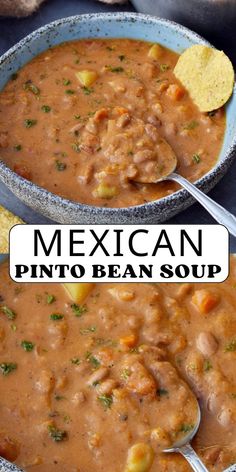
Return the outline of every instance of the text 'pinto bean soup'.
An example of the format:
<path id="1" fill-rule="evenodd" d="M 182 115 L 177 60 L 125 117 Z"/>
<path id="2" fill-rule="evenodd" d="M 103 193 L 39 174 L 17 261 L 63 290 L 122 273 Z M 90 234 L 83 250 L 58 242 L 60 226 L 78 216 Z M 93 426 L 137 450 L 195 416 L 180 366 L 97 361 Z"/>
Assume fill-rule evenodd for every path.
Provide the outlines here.
<path id="1" fill-rule="evenodd" d="M 219 472 L 236 461 L 236 383 L 235 372 L 236 350 L 236 261 L 231 259 L 231 276 L 222 284 L 185 283 L 175 284 L 68 284 L 67 291 L 61 284 L 17 284 L 9 279 L 7 262 L 0 266 L 0 455 L 18 464 L 28 472 L 156 472 L 190 472 L 190 467 L 181 455 L 166 454 L 161 451 L 193 429 L 196 419 L 196 406 L 192 392 L 198 397 L 202 412 L 202 423 L 193 445 L 211 472 Z"/>
<path id="2" fill-rule="evenodd" d="M 163 148 L 163 137 L 170 144 L 178 158 L 178 172 L 190 180 L 195 181 L 210 170 L 215 164 L 221 148 L 225 126 L 225 114 L 223 109 L 208 113 L 201 113 L 191 100 L 187 92 L 176 78 L 173 72 L 179 55 L 157 44 L 152 45 L 144 41 L 125 39 L 96 39 L 70 42 L 59 45 L 41 54 L 14 74 L 0 95 L 0 155 L 9 167 L 22 176 L 58 195 L 76 201 L 97 206 L 127 207 L 158 199 L 174 192 L 178 188 L 174 183 L 140 184 L 140 174 L 152 171 L 159 157 L 163 173 L 163 160 L 168 159 L 168 149 Z"/>

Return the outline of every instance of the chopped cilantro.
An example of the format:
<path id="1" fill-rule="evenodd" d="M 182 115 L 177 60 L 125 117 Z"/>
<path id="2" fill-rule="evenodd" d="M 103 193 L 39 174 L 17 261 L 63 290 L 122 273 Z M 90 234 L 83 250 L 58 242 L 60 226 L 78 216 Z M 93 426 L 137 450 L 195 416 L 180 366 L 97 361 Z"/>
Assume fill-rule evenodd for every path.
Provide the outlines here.
<path id="1" fill-rule="evenodd" d="M 32 342 L 24 340 L 24 341 L 21 342 L 21 347 L 27 352 L 31 352 L 34 348 L 34 344 Z"/>
<path id="2" fill-rule="evenodd" d="M 111 395 L 107 395 L 106 394 L 98 396 L 98 401 L 102 404 L 105 409 L 110 409 L 112 405 L 113 401 L 113 397 Z"/>
<path id="3" fill-rule="evenodd" d="M 59 401 L 65 399 L 65 397 L 61 395 L 57 394 L 56 393 L 54 397 L 55 399 L 55 400 Z"/>
<path id="4" fill-rule="evenodd" d="M 71 146 L 74 151 L 78 153 L 81 152 L 80 145 L 80 144 L 76 142 L 71 145 Z"/>
<path id="5" fill-rule="evenodd" d="M 90 362 L 91 366 L 95 369 L 99 368 L 101 364 L 100 362 L 95 356 L 88 352 L 86 355 L 86 359 Z"/>
<path id="6" fill-rule="evenodd" d="M 107 68 L 110 72 L 115 73 L 119 73 L 124 72 L 124 68 L 120 66 L 115 67 L 109 66 Z"/>
<path id="7" fill-rule="evenodd" d="M 207 372 L 213 367 L 210 361 L 211 360 L 205 360 L 203 366 L 204 371 Z"/>
<path id="8" fill-rule="evenodd" d="M 75 94 L 75 91 L 71 89 L 67 89 L 66 91 L 65 89 L 65 93 L 69 95 L 71 95 Z"/>
<path id="9" fill-rule="evenodd" d="M 196 120 L 194 120 L 190 121 L 191 122 L 185 124 L 183 128 L 185 130 L 192 130 L 196 128 L 199 124 Z"/>
<path id="10" fill-rule="evenodd" d="M 71 363 L 75 365 L 79 365 L 81 362 L 80 358 L 76 357 L 75 357 L 71 359 Z"/>
<path id="11" fill-rule="evenodd" d="M 17 366 L 17 364 L 15 363 L 1 363 L 0 366 L 0 370 L 3 376 L 5 376 L 12 372 L 12 371 L 16 370 Z"/>
<path id="12" fill-rule="evenodd" d="M 94 92 L 93 88 L 88 87 L 84 86 L 83 85 L 82 89 L 85 95 L 89 95 Z"/>
<path id="13" fill-rule="evenodd" d="M 236 350 L 236 339 L 235 339 L 231 341 L 225 346 L 224 352 L 235 352 Z"/>
<path id="14" fill-rule="evenodd" d="M 19 151 L 22 150 L 22 145 L 20 144 L 16 144 L 18 145 L 14 145 L 14 149 L 15 151 Z"/>
<path id="15" fill-rule="evenodd" d="M 47 300 L 46 298 L 47 304 L 53 304 L 51 303 L 55 302 L 56 299 L 54 295 L 47 294 Z"/>
<path id="16" fill-rule="evenodd" d="M 58 160 L 55 161 L 55 166 L 57 170 L 61 172 L 62 171 L 63 171 L 67 168 L 67 164 L 62 162 Z"/>
<path id="17" fill-rule="evenodd" d="M 123 380 L 127 380 L 129 378 L 130 374 L 130 370 L 127 368 L 125 368 L 121 373 L 121 377 Z"/>
<path id="18" fill-rule="evenodd" d="M 48 428 L 49 436 L 54 440 L 52 441 L 58 442 L 62 441 L 66 439 L 67 439 L 67 432 L 63 430 L 60 430 L 55 427 L 51 425 L 49 425 Z"/>
<path id="19" fill-rule="evenodd" d="M 82 329 L 80 329 L 80 333 L 83 335 L 90 334 L 88 333 L 95 332 L 96 330 L 96 326 L 90 326 L 90 327 Z"/>
<path id="20" fill-rule="evenodd" d="M 59 313 L 54 313 L 50 315 L 50 319 L 54 321 L 58 321 L 63 319 L 64 317 L 64 315 Z"/>
<path id="21" fill-rule="evenodd" d="M 37 120 L 35 119 L 25 119 L 24 121 L 24 125 L 26 128 L 30 128 L 36 125 L 37 124 Z"/>
<path id="22" fill-rule="evenodd" d="M 199 155 L 200 154 L 195 153 L 193 156 L 193 161 L 197 164 L 199 164 L 201 160 L 201 159 Z"/>
<path id="23" fill-rule="evenodd" d="M 194 426 L 195 425 L 189 424 L 182 424 L 180 428 L 179 432 L 187 433 L 193 430 Z"/>
<path id="24" fill-rule="evenodd" d="M 45 113 L 49 113 L 51 111 L 51 107 L 47 105 L 43 105 L 41 108 L 41 110 Z"/>
<path id="25" fill-rule="evenodd" d="M 2 306 L 1 309 L 2 312 L 6 315 L 9 320 L 14 320 L 16 317 L 16 313 L 12 310 L 6 306 Z"/>
<path id="26" fill-rule="evenodd" d="M 63 85 L 67 86 L 71 84 L 71 81 L 68 79 L 63 79 Z"/>
<path id="27" fill-rule="evenodd" d="M 169 394 L 168 390 L 164 389 L 165 388 L 161 388 L 157 390 L 157 395 L 160 397 L 168 396 Z"/>
<path id="28" fill-rule="evenodd" d="M 23 86 L 24 90 L 32 92 L 35 95 L 40 95 L 40 89 L 34 84 L 33 84 L 31 80 L 28 80 Z"/>
<path id="29" fill-rule="evenodd" d="M 170 68 L 171 67 L 166 64 L 162 64 L 160 65 L 160 69 L 163 73 L 164 72 L 170 69 Z"/>
<path id="30" fill-rule="evenodd" d="M 85 313 L 87 312 L 87 309 L 86 305 L 79 305 L 75 303 L 71 305 L 71 307 L 76 317 L 80 317 Z"/>

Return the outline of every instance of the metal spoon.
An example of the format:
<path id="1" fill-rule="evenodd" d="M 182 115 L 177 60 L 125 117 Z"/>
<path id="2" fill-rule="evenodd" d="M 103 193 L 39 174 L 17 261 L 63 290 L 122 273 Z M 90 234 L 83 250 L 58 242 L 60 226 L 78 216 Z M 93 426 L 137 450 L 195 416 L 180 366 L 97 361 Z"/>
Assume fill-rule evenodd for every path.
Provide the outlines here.
<path id="1" fill-rule="evenodd" d="M 145 167 L 139 169 L 139 175 L 133 179 L 137 182 L 146 184 L 151 183 L 157 183 L 169 180 L 175 181 L 183 187 L 206 209 L 217 222 L 223 225 L 228 229 L 230 233 L 236 237 L 236 217 L 209 197 L 206 195 L 193 184 L 179 174 L 175 172 L 177 165 L 177 158 L 170 146 L 165 140 L 162 140 L 162 148 L 165 149 L 165 154 L 167 158 L 165 162 L 162 157 L 154 167 L 150 169 L 150 172 L 145 172 Z"/>
<path id="2" fill-rule="evenodd" d="M 196 434 L 199 428 L 201 420 L 201 413 L 199 405 L 196 398 L 197 408 L 197 420 L 195 425 L 191 432 L 185 436 L 179 441 L 178 441 L 173 445 L 167 449 L 162 452 L 171 453 L 178 453 L 182 454 L 191 466 L 195 472 L 209 472 L 203 463 L 190 444 L 192 440 Z"/>

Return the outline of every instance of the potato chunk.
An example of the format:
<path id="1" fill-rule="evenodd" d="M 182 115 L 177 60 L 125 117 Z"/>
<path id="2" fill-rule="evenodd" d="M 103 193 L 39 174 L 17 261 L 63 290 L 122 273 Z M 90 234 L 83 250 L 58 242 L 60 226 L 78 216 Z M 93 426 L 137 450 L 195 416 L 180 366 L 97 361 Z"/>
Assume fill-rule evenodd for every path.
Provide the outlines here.
<path id="1" fill-rule="evenodd" d="M 149 49 L 148 56 L 148 57 L 153 58 L 151 59 L 157 60 L 161 57 L 162 53 L 162 48 L 159 44 L 155 44 Z"/>
<path id="2" fill-rule="evenodd" d="M 148 472 L 150 469 L 152 465 L 154 458 L 154 454 L 153 450 L 148 444 L 142 443 L 137 443 L 130 448 L 128 454 L 127 462 L 125 470 L 125 472 Z"/>
<path id="3" fill-rule="evenodd" d="M 94 283 L 64 283 L 63 286 L 69 295 L 72 300 L 76 303 L 82 303 L 88 295 L 91 292 L 95 285 Z"/>
<path id="4" fill-rule="evenodd" d="M 113 186 L 110 186 L 104 183 L 100 183 L 97 188 L 96 188 L 94 193 L 95 193 L 97 197 L 104 199 L 110 199 L 117 195 L 118 194 L 118 190 L 117 187 Z"/>
<path id="5" fill-rule="evenodd" d="M 79 71 L 75 74 L 80 83 L 84 86 L 87 87 L 91 86 L 96 80 L 98 76 L 97 72 L 96 71 L 88 70 L 81 70 L 83 71 Z"/>

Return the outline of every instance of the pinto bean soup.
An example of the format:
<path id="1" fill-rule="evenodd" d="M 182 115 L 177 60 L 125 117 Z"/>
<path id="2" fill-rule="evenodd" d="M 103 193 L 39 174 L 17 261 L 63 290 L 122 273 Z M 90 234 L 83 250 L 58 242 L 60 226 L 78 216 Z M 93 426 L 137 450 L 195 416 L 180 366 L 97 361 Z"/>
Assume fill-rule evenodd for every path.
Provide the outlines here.
<path id="1" fill-rule="evenodd" d="M 225 114 L 223 109 L 206 114 L 200 112 L 173 73 L 179 55 L 159 45 L 137 40 L 123 39 L 96 39 L 70 42 L 62 44 L 46 51 L 27 64 L 9 81 L 0 95 L 0 155 L 10 168 L 22 176 L 58 195 L 74 201 L 97 206 L 128 207 L 159 199 L 175 191 L 178 187 L 172 183 L 163 183 L 151 185 L 140 184 L 140 174 L 148 172 L 161 160 L 160 166 L 163 171 L 163 160 L 168 159 L 168 151 L 161 144 L 164 137 L 178 157 L 178 172 L 191 181 L 195 181 L 209 171 L 215 164 L 221 148 L 225 127 Z"/>
<path id="2" fill-rule="evenodd" d="M 71 299 L 61 284 L 16 284 L 9 279 L 7 263 L 3 263 L 0 268 L 0 455 L 18 464 L 28 472 L 105 472 L 191 472 L 188 464 L 180 455 L 164 454 L 162 450 L 192 430 L 196 419 L 196 405 L 191 392 L 198 397 L 202 411 L 202 423 L 193 445 L 211 472 L 219 472 L 236 461 L 236 385 L 235 370 L 236 348 L 236 262 L 232 258 L 230 276 L 226 282 L 219 284 L 82 284 L 78 284 L 80 296 L 85 297 L 80 304 Z"/>

